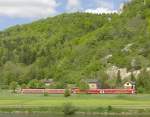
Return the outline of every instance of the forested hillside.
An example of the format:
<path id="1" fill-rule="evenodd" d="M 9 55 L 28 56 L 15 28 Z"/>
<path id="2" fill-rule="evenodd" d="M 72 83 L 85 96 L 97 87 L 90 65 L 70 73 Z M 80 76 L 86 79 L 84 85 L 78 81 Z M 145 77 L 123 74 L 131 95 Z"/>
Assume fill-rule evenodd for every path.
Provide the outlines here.
<path id="1" fill-rule="evenodd" d="M 101 15 L 82 13 L 64 14 L 51 18 L 44 19 L 30 24 L 14 26 L 4 31 L 0 32 L 0 76 L 1 86 L 3 85 L 7 86 L 13 81 L 17 81 L 20 85 L 24 84 L 28 84 L 31 80 L 35 79 L 39 80 L 44 79 L 53 79 L 57 83 L 56 88 L 61 88 L 67 83 L 71 84 L 78 83 L 82 79 L 98 79 L 102 80 L 107 82 L 107 86 L 114 82 L 115 78 L 110 80 L 105 72 L 107 68 L 114 65 L 120 68 L 127 68 L 129 71 L 142 69 L 150 67 L 150 0 L 131 0 L 133 1 L 125 5 L 122 14 Z M 144 69 L 140 76 L 137 80 L 137 85 L 141 92 L 144 90 L 149 91 L 150 87 L 150 73 L 148 73 Z"/>

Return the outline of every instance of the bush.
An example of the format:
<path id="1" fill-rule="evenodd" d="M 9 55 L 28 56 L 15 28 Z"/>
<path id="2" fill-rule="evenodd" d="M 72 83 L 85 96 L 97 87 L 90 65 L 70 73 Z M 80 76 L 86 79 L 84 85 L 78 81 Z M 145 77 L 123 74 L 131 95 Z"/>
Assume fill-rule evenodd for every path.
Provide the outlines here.
<path id="1" fill-rule="evenodd" d="M 77 110 L 76 106 L 75 108 L 71 103 L 65 103 L 63 106 L 63 110 L 62 110 L 65 115 L 71 115 L 75 114 L 75 113 Z"/>
<path id="2" fill-rule="evenodd" d="M 109 105 L 107 108 L 108 112 L 112 111 L 112 106 Z"/>
<path id="3" fill-rule="evenodd" d="M 65 97 L 69 97 L 71 94 L 69 89 L 65 89 L 64 96 Z"/>
<path id="4" fill-rule="evenodd" d="M 138 93 L 149 93 L 150 89 L 150 72 L 145 69 L 143 69 L 139 75 L 136 82 L 136 85 Z"/>
<path id="5" fill-rule="evenodd" d="M 14 81 L 10 83 L 10 89 L 12 89 L 13 93 L 16 93 L 16 90 L 18 86 L 18 83 Z"/>
<path id="6" fill-rule="evenodd" d="M 96 111 L 101 112 L 105 112 L 106 110 L 106 108 L 100 107 L 99 106 L 96 110 Z"/>
<path id="7" fill-rule="evenodd" d="M 80 81 L 77 85 L 78 86 L 80 90 L 85 90 L 89 89 L 89 87 L 88 83 L 84 81 Z"/>
<path id="8" fill-rule="evenodd" d="M 137 90 L 138 93 L 144 93 L 145 91 L 146 90 L 142 87 L 138 87 Z"/>
<path id="9" fill-rule="evenodd" d="M 27 85 L 26 84 L 22 84 L 21 87 L 23 89 L 27 88 Z"/>

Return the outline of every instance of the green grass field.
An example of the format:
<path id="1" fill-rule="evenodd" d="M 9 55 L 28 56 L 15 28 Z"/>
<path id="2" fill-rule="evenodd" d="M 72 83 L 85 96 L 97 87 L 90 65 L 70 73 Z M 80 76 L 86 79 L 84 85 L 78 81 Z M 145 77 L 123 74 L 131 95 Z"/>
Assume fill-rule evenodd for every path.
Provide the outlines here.
<path id="1" fill-rule="evenodd" d="M 127 95 L 88 95 L 73 95 L 70 97 L 66 98 L 62 95 L 53 95 L 45 96 L 41 94 L 30 95 L 20 94 L 14 94 L 10 93 L 7 91 L 1 91 L 0 94 L 0 107 L 17 106 L 15 107 L 22 106 L 27 106 L 31 107 L 36 106 L 60 106 L 67 102 L 69 102 L 76 106 L 83 107 L 101 107 L 110 105 L 114 107 L 131 108 L 150 108 L 150 94 L 145 94 Z"/>

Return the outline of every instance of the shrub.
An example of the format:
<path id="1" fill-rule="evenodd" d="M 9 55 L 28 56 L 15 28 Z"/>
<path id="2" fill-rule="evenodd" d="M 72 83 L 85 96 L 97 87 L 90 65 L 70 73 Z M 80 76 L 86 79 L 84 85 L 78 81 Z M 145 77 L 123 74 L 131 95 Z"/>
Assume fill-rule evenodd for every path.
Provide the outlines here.
<path id="1" fill-rule="evenodd" d="M 106 108 L 100 107 L 99 106 L 96 110 L 96 111 L 101 112 L 105 112 L 106 110 Z"/>
<path id="2" fill-rule="evenodd" d="M 120 71 L 119 69 L 117 73 L 116 83 L 116 87 L 119 88 L 121 87 L 122 81 Z"/>
<path id="3" fill-rule="evenodd" d="M 62 110 L 65 115 L 71 115 L 75 114 L 75 113 L 77 110 L 76 106 L 75 108 L 71 103 L 65 103 L 63 106 L 63 110 Z"/>
<path id="4" fill-rule="evenodd" d="M 36 79 L 31 80 L 28 84 L 28 87 L 31 88 L 45 88 L 45 84 L 40 81 Z"/>
<path id="5" fill-rule="evenodd" d="M 150 89 L 150 72 L 149 72 L 145 69 L 143 69 L 139 75 L 136 82 L 136 85 L 138 93 L 149 93 Z"/>
<path id="6" fill-rule="evenodd" d="M 64 96 L 65 97 L 69 97 L 71 94 L 69 89 L 65 89 Z"/>
<path id="7" fill-rule="evenodd" d="M 18 83 L 14 81 L 10 83 L 10 89 L 14 90 L 13 91 L 13 93 L 16 93 L 16 90 L 18 86 Z"/>
<path id="8" fill-rule="evenodd" d="M 22 84 L 21 87 L 23 89 L 27 88 L 27 85 L 26 84 Z"/>
<path id="9" fill-rule="evenodd" d="M 77 85 L 78 86 L 80 90 L 85 90 L 89 89 L 89 87 L 88 83 L 84 81 L 80 81 Z"/>
<path id="10" fill-rule="evenodd" d="M 112 106 L 109 105 L 107 108 L 108 112 L 112 111 Z"/>
<path id="11" fill-rule="evenodd" d="M 145 91 L 146 90 L 142 87 L 138 87 L 137 90 L 138 93 L 144 93 Z"/>

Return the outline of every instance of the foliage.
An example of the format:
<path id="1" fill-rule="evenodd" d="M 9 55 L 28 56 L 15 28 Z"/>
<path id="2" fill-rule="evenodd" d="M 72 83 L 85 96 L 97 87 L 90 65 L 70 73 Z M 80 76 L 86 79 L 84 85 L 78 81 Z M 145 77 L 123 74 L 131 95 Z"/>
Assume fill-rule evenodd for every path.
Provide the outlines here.
<path id="1" fill-rule="evenodd" d="M 21 87 L 22 89 L 26 89 L 27 87 L 27 85 L 26 84 L 22 84 Z"/>
<path id="2" fill-rule="evenodd" d="M 64 82 L 55 82 L 55 83 L 47 87 L 47 88 L 54 89 L 65 89 L 65 85 Z"/>
<path id="3" fill-rule="evenodd" d="M 77 110 L 76 106 L 75 108 L 71 103 L 65 103 L 63 106 L 63 111 L 65 115 L 71 115 L 75 114 L 75 113 Z"/>
<path id="4" fill-rule="evenodd" d="M 112 106 L 109 105 L 107 108 L 108 113 L 109 112 L 112 111 Z"/>
<path id="5" fill-rule="evenodd" d="M 88 83 L 84 81 L 80 81 L 77 85 L 77 87 L 81 90 L 85 90 L 89 89 L 89 87 Z"/>
<path id="6" fill-rule="evenodd" d="M 65 89 L 64 96 L 64 97 L 68 97 L 72 94 L 71 93 L 69 89 Z"/>
<path id="7" fill-rule="evenodd" d="M 120 74 L 120 70 L 118 70 L 117 75 L 116 83 L 116 87 L 121 87 L 122 83 L 121 75 Z"/>
<path id="8" fill-rule="evenodd" d="M 13 93 L 15 93 L 18 86 L 18 83 L 14 81 L 10 83 L 10 89 L 14 90 L 13 91 Z"/>
<path id="9" fill-rule="evenodd" d="M 137 93 L 141 93 L 141 94 L 145 92 L 145 91 L 144 87 L 141 86 L 137 88 Z"/>
<path id="10" fill-rule="evenodd" d="M 44 88 L 45 86 L 45 84 L 40 81 L 39 81 L 35 79 L 33 80 L 31 80 L 28 84 L 29 89 L 30 88 L 34 88 L 32 89 L 37 88 Z"/>
<path id="11" fill-rule="evenodd" d="M 57 82 L 56 88 L 64 88 L 64 84 L 77 84 L 83 79 L 100 79 L 99 75 L 96 75 L 101 71 L 105 72 L 109 65 L 113 65 L 130 70 L 137 70 L 149 67 L 150 65 L 150 10 L 149 12 L 150 5 L 150 1 L 148 0 L 144 3 L 143 0 L 133 0 L 129 3 L 125 4 L 122 12 L 120 15 L 116 14 L 101 14 L 101 15 L 85 13 L 81 13 L 63 14 L 53 17 L 37 21 L 30 24 L 20 25 L 15 26 L 8 29 L 0 32 L 0 78 L 1 82 L 5 88 L 13 81 L 18 82 L 18 85 L 27 84 L 31 87 L 35 87 L 40 88 L 44 86 L 39 86 L 38 87 L 39 83 L 33 83 L 32 80 L 37 79 L 37 80 L 53 78 Z M 104 87 L 117 87 L 113 84 L 108 84 L 115 81 L 107 79 L 103 83 Z M 143 87 L 141 83 L 139 83 L 138 87 Z M 119 81 L 117 85 L 120 83 Z"/>
<path id="12" fill-rule="evenodd" d="M 140 93 L 150 93 L 150 72 L 149 72 L 144 69 L 140 74 L 138 77 L 136 84 L 137 82 L 136 86 L 137 84 L 137 91 Z"/>
<path id="13" fill-rule="evenodd" d="M 136 79 L 133 73 L 134 72 L 131 72 L 131 76 L 129 77 L 131 77 L 130 81 L 135 82 L 136 82 Z"/>

